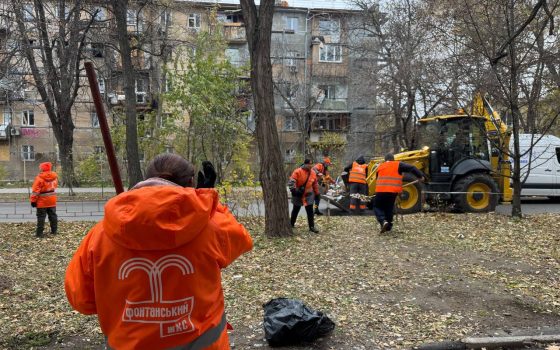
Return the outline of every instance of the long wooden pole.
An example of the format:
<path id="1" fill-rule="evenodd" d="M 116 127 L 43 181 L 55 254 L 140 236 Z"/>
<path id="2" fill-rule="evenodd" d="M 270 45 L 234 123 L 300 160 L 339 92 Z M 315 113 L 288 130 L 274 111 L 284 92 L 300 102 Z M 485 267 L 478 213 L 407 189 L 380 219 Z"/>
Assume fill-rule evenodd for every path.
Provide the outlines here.
<path id="1" fill-rule="evenodd" d="M 117 194 L 124 192 L 124 190 L 112 141 L 108 125 L 104 107 L 103 105 L 98 83 L 92 62 L 85 62 L 85 67 L 98 119 L 110 168 L 111 173 L 115 189 Z"/>

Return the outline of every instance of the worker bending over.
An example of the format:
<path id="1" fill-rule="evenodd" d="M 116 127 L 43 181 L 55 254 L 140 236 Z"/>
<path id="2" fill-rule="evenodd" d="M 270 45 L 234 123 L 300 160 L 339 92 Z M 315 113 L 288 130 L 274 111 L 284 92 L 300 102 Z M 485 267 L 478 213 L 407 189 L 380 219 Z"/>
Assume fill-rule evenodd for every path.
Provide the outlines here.
<path id="1" fill-rule="evenodd" d="M 329 157 L 325 157 L 321 163 L 317 163 L 313 168 L 313 170 L 316 174 L 319 186 L 319 191 L 322 195 L 327 192 L 330 184 L 335 182 L 330 176 L 328 171 L 328 167 L 332 164 Z M 320 194 L 319 196 L 315 196 L 314 203 L 314 215 L 323 215 L 319 210 L 319 206 L 321 198 Z"/>

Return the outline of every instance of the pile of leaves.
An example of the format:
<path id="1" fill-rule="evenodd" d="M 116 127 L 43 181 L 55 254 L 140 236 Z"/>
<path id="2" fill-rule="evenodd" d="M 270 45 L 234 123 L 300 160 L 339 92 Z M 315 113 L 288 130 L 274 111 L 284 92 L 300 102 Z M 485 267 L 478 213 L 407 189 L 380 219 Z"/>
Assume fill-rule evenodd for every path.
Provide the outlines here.
<path id="1" fill-rule="evenodd" d="M 560 321 L 560 233 L 556 230 L 558 215 L 537 215 L 518 220 L 495 214 L 454 214 L 424 213 L 401 217 L 390 233 L 381 235 L 373 217 L 322 217 L 318 219 L 321 234 L 312 234 L 307 231 L 304 217 L 300 218 L 293 237 L 271 239 L 264 236 L 262 218 L 247 218 L 244 223 L 254 237 L 254 249 L 223 271 L 227 318 L 233 326 L 230 339 L 237 349 L 267 348 L 262 329 L 262 305 L 274 297 L 301 298 L 309 307 L 326 312 L 338 325 L 332 335 L 305 347 L 309 349 L 404 349 L 427 342 L 455 339 L 468 335 L 504 334 L 516 329 L 530 328 L 535 330 L 558 325 Z M 33 237 L 34 224 L 0 224 L 0 348 L 98 348 L 103 339 L 96 317 L 80 315 L 70 309 L 65 297 L 63 283 L 65 268 L 74 251 L 93 223 L 61 223 L 59 235 L 40 240 Z"/>

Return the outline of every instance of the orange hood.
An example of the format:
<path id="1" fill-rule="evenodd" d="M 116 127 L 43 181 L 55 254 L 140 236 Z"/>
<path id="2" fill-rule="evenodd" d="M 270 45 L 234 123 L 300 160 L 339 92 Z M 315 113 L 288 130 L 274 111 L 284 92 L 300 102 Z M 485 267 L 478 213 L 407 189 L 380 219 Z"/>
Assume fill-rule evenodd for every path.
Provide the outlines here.
<path id="1" fill-rule="evenodd" d="M 185 188 L 175 185 L 147 185 L 121 194 L 108 201 L 105 207 L 103 226 L 105 234 L 119 245 L 136 250 L 169 250 L 183 245 L 191 241 L 201 233 L 215 213 L 218 202 L 218 193 L 213 189 L 203 189 Z"/>

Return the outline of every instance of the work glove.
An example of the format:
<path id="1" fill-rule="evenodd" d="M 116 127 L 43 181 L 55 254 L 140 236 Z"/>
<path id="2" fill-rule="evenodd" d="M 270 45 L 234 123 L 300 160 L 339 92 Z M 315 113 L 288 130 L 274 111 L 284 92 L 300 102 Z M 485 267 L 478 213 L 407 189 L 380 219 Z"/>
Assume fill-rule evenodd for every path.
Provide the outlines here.
<path id="1" fill-rule="evenodd" d="M 214 188 L 217 176 L 215 169 L 211 162 L 207 161 L 202 161 L 202 170 L 198 171 L 197 182 L 197 188 Z"/>
<path id="2" fill-rule="evenodd" d="M 38 207 L 37 206 L 37 203 L 35 202 L 31 202 L 31 206 L 34 208 Z"/>

